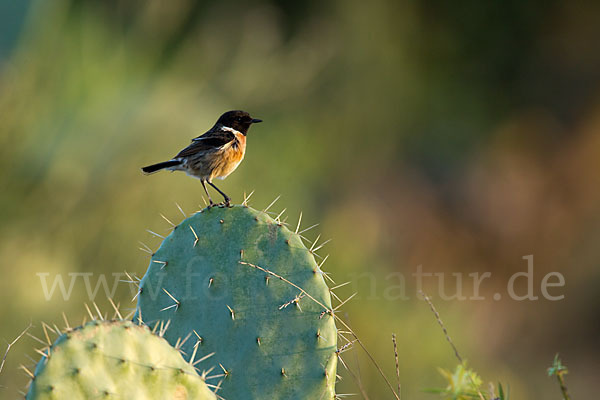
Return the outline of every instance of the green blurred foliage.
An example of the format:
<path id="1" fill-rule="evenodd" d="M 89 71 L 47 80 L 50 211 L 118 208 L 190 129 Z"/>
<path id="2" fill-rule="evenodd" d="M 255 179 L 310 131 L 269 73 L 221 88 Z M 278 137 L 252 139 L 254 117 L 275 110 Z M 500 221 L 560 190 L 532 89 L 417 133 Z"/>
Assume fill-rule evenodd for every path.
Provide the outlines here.
<path id="1" fill-rule="evenodd" d="M 174 221 L 181 218 L 175 202 L 188 214 L 201 206 L 201 185 L 182 174 L 140 175 L 140 166 L 168 158 L 212 125 L 221 112 L 239 107 L 266 121 L 250 130 L 246 161 L 221 187 L 239 203 L 244 193 L 256 190 L 251 202 L 259 209 L 281 194 L 276 211 L 287 208 L 291 226 L 303 209 L 303 227 L 319 222 L 322 234 L 335 239 L 325 248 L 331 254 L 325 266 L 337 282 L 353 281 L 339 291 L 341 297 L 360 292 L 343 310 L 390 378 L 395 372 L 390 334 L 398 335 L 403 398 L 426 398 L 422 390 L 438 383 L 437 367 L 450 367 L 456 362 L 427 306 L 417 298 L 411 274 L 419 264 L 427 272 L 493 272 L 493 279 L 480 289 L 485 301 L 442 301 L 435 280 L 426 284 L 457 345 L 484 381 L 510 383 L 512 398 L 550 398 L 556 391 L 543 376 L 547 356 L 559 350 L 570 367 L 569 389 L 575 398 L 593 398 L 592 380 L 599 369 L 600 299 L 596 285 L 600 284 L 600 135 L 600 53 L 597 48 L 599 5 L 558 2 L 482 2 L 306 1 L 130 1 L 57 0 L 32 2 L 23 21 L 24 8 L 2 2 L 0 56 L 0 255 L 3 277 L 0 281 L 0 337 L 12 340 L 30 320 L 58 323 L 64 310 L 73 324 L 84 317 L 83 302 L 90 302 L 82 276 L 77 278 L 68 302 L 57 294 L 46 300 L 38 273 L 59 274 L 88 273 L 92 290 L 103 273 L 109 281 L 124 269 L 143 276 L 148 261 L 137 242 L 156 248 L 161 241 L 145 231 L 169 232 L 159 213 Z M 510 275 L 527 268 L 522 256 L 535 255 L 536 288 L 545 272 L 560 271 L 566 278 L 563 301 L 492 301 L 492 295 L 504 288 Z M 0 379 L 2 397 L 16 394 L 21 382 L 17 368 L 36 342 L 22 341 L 12 349 Z M 345 352 L 371 398 L 390 398 L 380 378 L 361 352 Z M 113 295 L 123 308 L 133 308 L 131 288 L 122 282 Z M 349 375 L 344 373 L 338 392 L 359 392 Z M 407 301 L 400 298 L 398 272 L 405 276 Z M 102 309 L 109 309 L 102 288 L 95 299 Z"/>
<path id="2" fill-rule="evenodd" d="M 475 372 L 467 367 L 466 363 L 462 363 L 457 365 L 453 372 L 440 368 L 439 372 L 447 382 L 447 386 L 442 389 L 430 389 L 429 392 L 436 393 L 443 397 L 446 400 L 471 400 L 475 399 L 480 400 L 486 400 L 481 390 L 482 380 Z"/>

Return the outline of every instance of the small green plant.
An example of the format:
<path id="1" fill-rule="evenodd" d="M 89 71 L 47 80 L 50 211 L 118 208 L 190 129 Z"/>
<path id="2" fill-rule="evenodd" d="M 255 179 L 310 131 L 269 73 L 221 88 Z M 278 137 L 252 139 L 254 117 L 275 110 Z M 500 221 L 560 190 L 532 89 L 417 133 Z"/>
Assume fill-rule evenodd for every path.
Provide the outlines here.
<path id="1" fill-rule="evenodd" d="M 566 366 L 562 364 L 558 354 L 556 354 L 552 365 L 547 371 L 549 377 L 556 376 L 559 383 L 563 398 L 563 400 L 570 400 L 570 396 L 569 396 L 565 382 L 564 375 L 568 374 L 568 370 Z"/>
<path id="2" fill-rule="evenodd" d="M 428 389 L 427 392 L 440 394 L 446 400 L 508 400 L 508 396 L 504 392 L 502 385 L 499 382 L 497 392 L 491 384 L 490 390 L 488 396 L 482 389 L 483 382 L 479 375 L 467 366 L 466 361 L 457 365 L 453 372 L 445 369 L 439 368 L 439 372 L 447 380 L 447 386 L 443 388 Z"/>
<path id="3" fill-rule="evenodd" d="M 438 369 L 440 373 L 447 381 L 447 385 L 445 388 L 437 389 L 429 389 L 428 392 L 437 393 L 444 397 L 447 400 L 465 400 L 478 399 L 480 398 L 478 390 L 483 382 L 477 373 L 467 367 L 466 362 L 457 365 L 454 372 L 440 368 Z"/>
<path id="4" fill-rule="evenodd" d="M 445 400 L 508 400 L 508 394 L 505 394 L 502 386 L 499 382 L 497 392 L 491 383 L 488 397 L 485 395 L 481 388 L 482 384 L 482 380 L 477 373 L 467 367 L 466 361 L 462 357 L 451 339 L 438 311 L 429 297 L 424 292 L 420 292 L 423 298 L 428 304 L 444 334 L 447 341 L 451 347 L 459 363 L 453 373 L 444 369 L 439 369 L 440 373 L 445 377 L 448 383 L 445 389 L 430 389 L 425 391 L 435 393 L 445 396 Z"/>

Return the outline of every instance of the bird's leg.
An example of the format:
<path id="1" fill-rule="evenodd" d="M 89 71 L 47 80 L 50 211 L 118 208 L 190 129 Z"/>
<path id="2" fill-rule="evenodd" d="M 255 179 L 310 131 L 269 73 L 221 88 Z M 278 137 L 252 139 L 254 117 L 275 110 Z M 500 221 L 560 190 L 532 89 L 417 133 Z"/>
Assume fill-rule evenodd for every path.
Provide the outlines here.
<path id="1" fill-rule="evenodd" d="M 206 194 L 207 194 L 209 201 L 208 209 L 216 205 L 215 204 L 212 199 L 205 185 L 205 181 L 203 180 L 201 180 L 201 182 Z"/>
<path id="2" fill-rule="evenodd" d="M 224 198 L 224 204 L 226 207 L 230 207 L 231 206 L 230 204 L 231 198 L 228 196 L 212 183 L 213 182 L 207 181 L 209 184 L 210 185 L 220 193 Z"/>

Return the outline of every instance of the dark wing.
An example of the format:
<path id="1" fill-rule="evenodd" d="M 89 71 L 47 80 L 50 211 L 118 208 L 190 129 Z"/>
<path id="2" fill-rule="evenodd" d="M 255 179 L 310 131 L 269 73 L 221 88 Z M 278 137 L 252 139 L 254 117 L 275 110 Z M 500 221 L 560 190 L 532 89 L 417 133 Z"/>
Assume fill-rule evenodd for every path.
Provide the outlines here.
<path id="1" fill-rule="evenodd" d="M 210 131 L 198 137 L 193 139 L 191 144 L 177 154 L 176 158 L 186 157 L 200 153 L 208 152 L 217 150 L 221 147 L 234 140 L 235 140 L 235 136 L 232 132 L 226 131 Z"/>

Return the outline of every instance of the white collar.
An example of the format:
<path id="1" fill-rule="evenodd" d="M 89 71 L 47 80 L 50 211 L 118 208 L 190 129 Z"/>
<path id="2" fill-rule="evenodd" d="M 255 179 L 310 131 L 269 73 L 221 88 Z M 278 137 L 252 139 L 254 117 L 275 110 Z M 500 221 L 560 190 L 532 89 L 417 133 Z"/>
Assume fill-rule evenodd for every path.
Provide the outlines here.
<path id="1" fill-rule="evenodd" d="M 225 126 L 221 126 L 221 130 L 231 132 L 235 134 L 242 134 L 241 132 L 232 128 Z"/>

